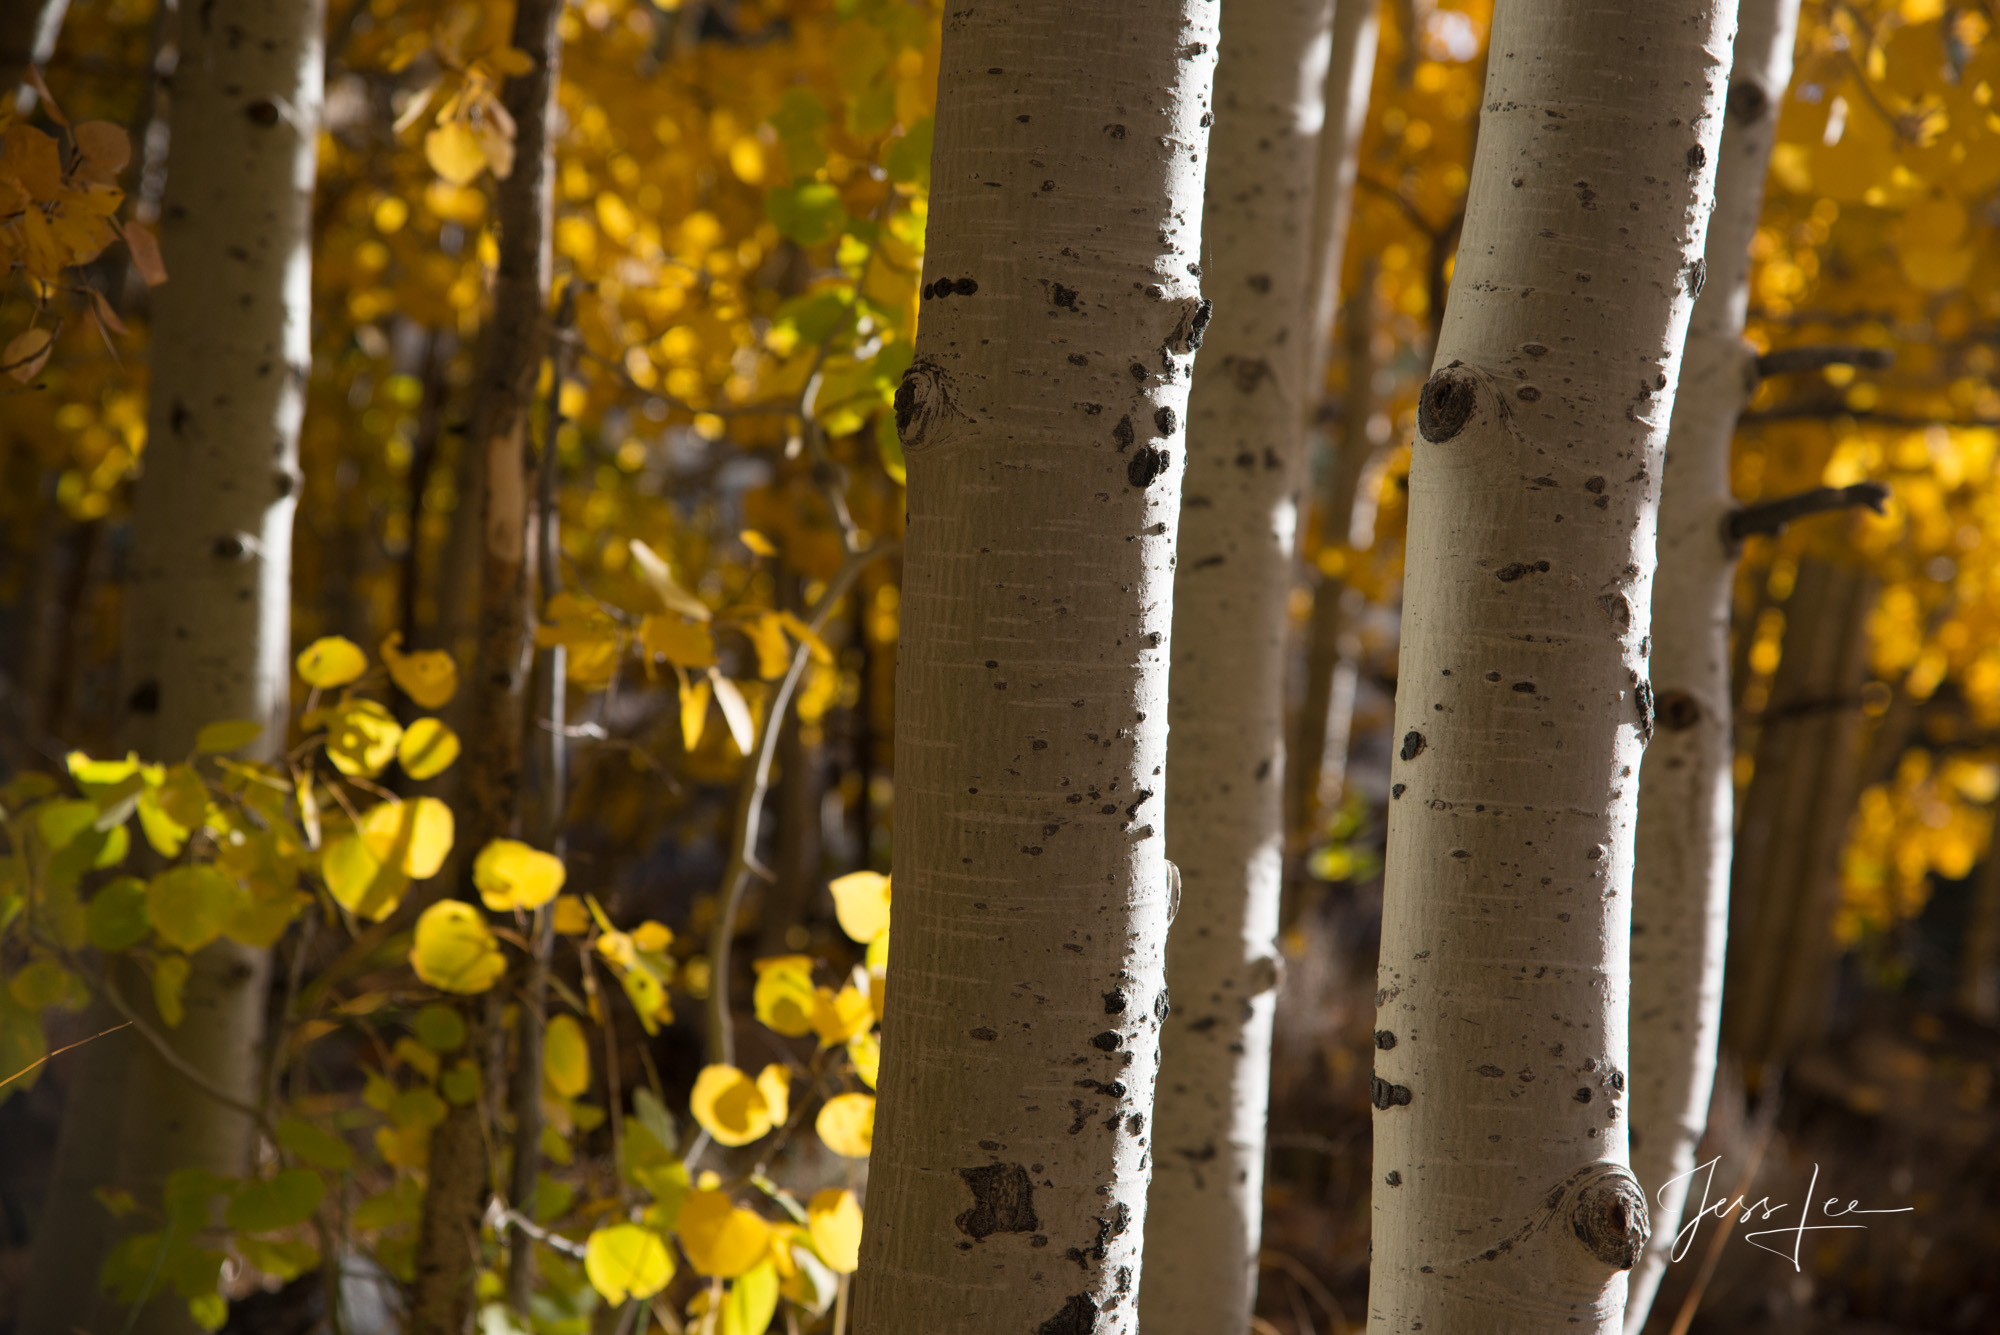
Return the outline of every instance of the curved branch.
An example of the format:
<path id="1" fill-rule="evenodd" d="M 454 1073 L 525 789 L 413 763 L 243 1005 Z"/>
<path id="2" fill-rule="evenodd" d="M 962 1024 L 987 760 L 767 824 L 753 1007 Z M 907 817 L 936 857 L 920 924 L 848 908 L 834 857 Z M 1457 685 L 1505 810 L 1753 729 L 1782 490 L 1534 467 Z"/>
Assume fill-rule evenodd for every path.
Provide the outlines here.
<path id="1" fill-rule="evenodd" d="M 1859 344 L 1809 344 L 1774 350 L 1758 356 L 1755 365 L 1759 379 L 1822 369 L 1832 365 L 1846 365 L 1867 369 L 1886 369 L 1894 364 L 1895 354 L 1893 348 Z"/>
<path id="2" fill-rule="evenodd" d="M 729 866 L 724 877 L 724 898 L 711 933 L 709 956 L 711 973 L 707 1010 L 709 1062 L 734 1065 L 734 1040 L 729 999 L 730 954 L 743 895 L 756 868 L 755 851 L 778 738 L 811 652 L 808 645 L 800 642 L 774 696 L 755 749 L 743 776 Z M 825 628 L 835 606 L 854 584 L 863 570 L 878 558 L 900 549 L 900 542 L 890 540 L 850 556 L 826 586 L 810 613 L 807 624 L 816 636 Z"/>
<path id="3" fill-rule="evenodd" d="M 1794 495 L 1733 509 L 1724 522 L 1724 540 L 1733 549 L 1751 535 L 1777 535 L 1792 521 L 1818 514 L 1859 505 L 1879 514 L 1884 512 L 1890 489 L 1884 483 L 1869 481 L 1843 487 L 1822 487 Z"/>

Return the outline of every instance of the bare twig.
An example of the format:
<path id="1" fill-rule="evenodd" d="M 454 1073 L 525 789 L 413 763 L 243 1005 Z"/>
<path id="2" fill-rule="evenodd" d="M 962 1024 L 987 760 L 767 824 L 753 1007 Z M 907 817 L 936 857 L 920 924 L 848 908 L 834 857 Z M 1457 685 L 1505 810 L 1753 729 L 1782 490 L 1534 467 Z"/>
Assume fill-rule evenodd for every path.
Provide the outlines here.
<path id="1" fill-rule="evenodd" d="M 1793 495 L 1734 509 L 1724 521 L 1724 540 L 1732 550 L 1751 535 L 1776 535 L 1794 520 L 1849 507 L 1864 506 L 1878 514 L 1883 513 L 1891 490 L 1882 482 L 1866 481 L 1843 487 L 1821 487 Z"/>
<path id="2" fill-rule="evenodd" d="M 37 1069 L 54 1058 L 93 1041 L 130 1026 L 131 1020 L 122 1023 L 48 1053 L 31 1063 L 0 1080 L 0 1088 L 5 1086 Z"/>
<path id="3" fill-rule="evenodd" d="M 729 966 L 737 915 L 755 863 L 755 853 L 777 740 L 810 656 L 810 647 L 802 642 L 796 646 L 789 666 L 774 695 L 753 757 L 749 757 L 742 780 L 729 866 L 725 873 L 723 901 L 712 931 L 710 945 L 711 978 L 708 1001 L 708 1044 L 711 1063 L 734 1065 L 734 1040 L 729 1001 Z M 870 563 L 900 548 L 899 542 L 885 540 L 863 552 L 852 554 L 825 587 L 807 620 L 814 636 L 822 632 L 834 609 Z"/>
<path id="4" fill-rule="evenodd" d="M 1868 369 L 1886 369 L 1894 364 L 1895 354 L 1893 348 L 1858 344 L 1810 344 L 1772 350 L 1759 356 L 1755 364 L 1759 378 L 1818 370 L 1831 365 L 1845 365 Z"/>

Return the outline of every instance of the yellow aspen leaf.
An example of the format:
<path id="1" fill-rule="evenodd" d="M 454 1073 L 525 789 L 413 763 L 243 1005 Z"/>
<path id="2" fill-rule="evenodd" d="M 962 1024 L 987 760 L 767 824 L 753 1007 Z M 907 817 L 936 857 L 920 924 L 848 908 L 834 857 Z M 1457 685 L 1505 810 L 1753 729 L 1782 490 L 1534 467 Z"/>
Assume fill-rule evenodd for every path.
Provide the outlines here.
<path id="1" fill-rule="evenodd" d="M 561 860 L 553 855 L 512 839 L 495 839 L 476 856 L 473 870 L 474 882 L 486 907 L 499 913 L 512 909 L 533 909 L 548 903 L 555 898 L 566 879 L 566 870 Z"/>
<path id="2" fill-rule="evenodd" d="M 147 887 L 147 912 L 160 939 L 182 951 L 191 953 L 219 937 L 236 908 L 241 891 L 234 882 L 210 865 L 174 867 L 152 878 Z"/>
<path id="3" fill-rule="evenodd" d="M 50 330 L 34 327 L 22 332 L 7 343 L 4 352 L 0 352 L 0 364 L 17 382 L 28 383 L 43 369 L 53 350 L 53 336 Z"/>
<path id="4" fill-rule="evenodd" d="M 847 1041 L 848 1054 L 858 1076 L 870 1089 L 876 1088 L 879 1074 L 880 1054 L 880 1045 L 878 1036 L 871 1029 L 856 1034 Z"/>
<path id="5" fill-rule="evenodd" d="M 53 958 L 38 958 L 31 960 L 8 980 L 8 993 L 16 1003 L 30 1011 L 41 1011 L 56 1005 L 68 1005 L 78 986 L 76 978 Z"/>
<path id="6" fill-rule="evenodd" d="M 813 1031 L 814 988 L 811 979 L 813 958 L 803 955 L 787 955 L 754 961 L 757 980 L 753 990 L 753 1008 L 758 1020 L 784 1037 L 800 1037 Z"/>
<path id="7" fill-rule="evenodd" d="M 446 900 L 428 907 L 418 920 L 409 961 L 420 979 L 441 990 L 461 994 L 479 994 L 491 988 L 506 970 L 505 961 L 489 928 L 476 909 L 458 900 Z"/>
<path id="8" fill-rule="evenodd" d="M 775 1315 L 780 1293 L 780 1283 L 775 1265 L 768 1254 L 763 1261 L 733 1281 L 725 1295 L 721 1310 L 720 1335 L 765 1335 Z"/>
<path id="9" fill-rule="evenodd" d="M 437 874 L 450 850 L 455 837 L 455 821 L 450 807 L 436 798 L 420 797 L 403 802 L 387 801 L 367 811 L 360 829 L 370 852 L 381 864 L 397 868 L 412 879 L 424 879 Z"/>
<path id="10" fill-rule="evenodd" d="M 317 640 L 299 654 L 296 665 L 299 676 L 310 686 L 321 689 L 329 689 L 345 685 L 360 677 L 367 667 L 367 659 L 360 647 L 344 637 L 328 636 Z"/>
<path id="11" fill-rule="evenodd" d="M 662 608 L 702 622 L 711 621 L 713 614 L 710 608 L 677 582 L 668 561 L 640 539 L 631 539 L 629 549 L 638 573 L 658 599 Z"/>
<path id="12" fill-rule="evenodd" d="M 373 700 L 355 699 L 341 705 L 326 716 L 327 739 L 325 743 L 327 754 L 337 769 L 350 776 L 376 777 L 397 755 L 403 733 L 402 727 L 385 707 Z"/>
<path id="13" fill-rule="evenodd" d="M 621 985 L 648 1035 L 656 1034 L 658 1023 L 672 1021 L 672 1010 L 665 988 L 659 977 L 649 968 L 641 965 L 626 971 L 620 978 Z"/>
<path id="14" fill-rule="evenodd" d="M 735 1206 L 726 1192 L 710 1189 L 692 1191 L 682 1205 L 676 1228 L 689 1260 L 702 1275 L 727 1279 L 747 1273 L 767 1258 L 771 1234 L 770 1225 L 754 1212 Z"/>
<path id="15" fill-rule="evenodd" d="M 704 731 L 712 685 L 706 677 L 698 677 L 691 682 L 684 677 L 680 683 L 680 718 L 684 748 L 691 753 L 695 750 Z"/>
<path id="16" fill-rule="evenodd" d="M 810 1233 L 816 1250 L 829 1267 L 842 1274 L 852 1274 L 858 1267 L 858 1252 L 864 1219 L 856 1195 L 850 1190 L 830 1188 L 818 1192 L 810 1199 L 807 1209 Z"/>
<path id="17" fill-rule="evenodd" d="M 712 1064 L 700 1071 L 690 1098 L 691 1114 L 717 1143 L 729 1147 L 745 1146 L 767 1134 L 773 1125 L 769 1103 L 759 1084 L 735 1066 Z"/>
<path id="18" fill-rule="evenodd" d="M 890 918 L 891 881 L 889 877 L 872 871 L 858 871 L 835 879 L 828 885 L 835 902 L 837 919 L 844 933 L 859 944 L 870 944 L 888 930 Z"/>
<path id="19" fill-rule="evenodd" d="M 656 1233 L 633 1223 L 622 1223 L 593 1231 L 586 1242 L 585 1271 L 592 1285 L 606 1301 L 616 1306 L 630 1299 L 645 1300 L 662 1291 L 674 1275 L 675 1265 L 664 1240 Z"/>
<path id="20" fill-rule="evenodd" d="M 564 935 L 582 935 L 588 932 L 590 925 L 590 916 L 581 899 L 574 895 L 564 894 L 556 899 L 553 910 L 554 919 L 553 926 L 556 933 Z"/>
<path id="21" fill-rule="evenodd" d="M 223 720 L 203 726 L 197 733 L 194 750 L 199 753 L 223 753 L 235 751 L 255 741 L 264 731 L 263 725 L 253 720 Z"/>
<path id="22" fill-rule="evenodd" d="M 559 1014 L 549 1019 L 544 1038 L 544 1078 L 549 1087 L 563 1097 L 574 1099 L 589 1089 L 591 1072 L 588 1043 L 580 1025 L 574 1016 Z"/>
<path id="23" fill-rule="evenodd" d="M 766 611 L 760 613 L 743 625 L 742 629 L 751 642 L 757 655 L 759 676 L 765 680 L 774 680 L 784 675 L 789 666 L 791 655 L 791 647 L 778 614 Z"/>
<path id="24" fill-rule="evenodd" d="M 633 929 L 630 935 L 637 950 L 642 953 L 658 954 L 665 951 L 672 943 L 673 931 L 658 921 L 648 920 Z"/>
<path id="25" fill-rule="evenodd" d="M 162 257 L 158 239 L 147 226 L 136 221 L 127 221 L 121 226 L 133 266 L 148 286 L 159 286 L 169 279 Z"/>
<path id="26" fill-rule="evenodd" d="M 397 756 L 403 769 L 412 779 L 424 780 L 435 776 L 451 766 L 461 753 L 461 743 L 455 732 L 437 718 L 427 716 L 416 719 L 404 732 L 399 742 Z"/>
<path id="27" fill-rule="evenodd" d="M 776 615 L 783 627 L 795 638 L 806 645 L 814 660 L 823 667 L 831 667 L 834 663 L 833 654 L 822 638 L 812 630 L 809 624 L 791 612 L 779 611 Z"/>
<path id="28" fill-rule="evenodd" d="M 649 614 L 641 621 L 640 640 L 647 653 L 661 657 L 678 666 L 688 668 L 707 668 L 717 662 L 713 635 L 706 625 L 690 622 L 676 614 Z"/>
<path id="29" fill-rule="evenodd" d="M 740 689 L 735 683 L 712 668 L 708 670 L 708 678 L 713 688 L 715 699 L 739 752 L 747 757 L 755 745 L 755 726 L 749 706 Z"/>
<path id="30" fill-rule="evenodd" d="M 823 1106 L 815 1122 L 815 1129 L 820 1138 L 832 1152 L 843 1157 L 865 1159 L 871 1153 L 876 1101 L 872 1095 L 849 1093 L 834 1096 Z"/>
<path id="31" fill-rule="evenodd" d="M 789 1089 L 791 1077 L 789 1069 L 782 1064 L 772 1063 L 761 1069 L 756 1081 L 757 1088 L 765 1101 L 768 1115 L 774 1127 L 782 1125 L 789 1115 Z"/>
<path id="32" fill-rule="evenodd" d="M 756 555 L 764 557 L 775 557 L 778 549 L 765 535 L 755 529 L 745 529 L 740 532 L 739 538 L 745 546 Z"/>
<path id="33" fill-rule="evenodd" d="M 816 990 L 813 1001 L 812 1026 L 823 1048 L 843 1045 L 855 1035 L 872 1027 L 875 1017 L 867 997 L 849 983 L 836 994 L 831 988 L 821 987 Z"/>
<path id="34" fill-rule="evenodd" d="M 190 972 L 190 963 L 184 955 L 168 954 L 160 957 L 153 964 L 152 978 L 155 1006 L 163 1022 L 170 1028 L 177 1028 L 184 1018 L 182 993 Z"/>
<path id="35" fill-rule="evenodd" d="M 425 156 L 430 165 L 445 181 L 458 186 L 470 185 L 487 166 L 487 153 L 479 135 L 464 120 L 452 119 L 430 130 L 425 137 Z"/>
<path id="36" fill-rule="evenodd" d="M 344 836 L 330 841 L 323 850 L 320 863 L 321 876 L 335 901 L 355 915 L 371 921 L 379 921 L 389 915 L 408 891 L 410 879 L 399 867 L 386 865 L 371 852 L 365 840 L 358 834 Z"/>
<path id="37" fill-rule="evenodd" d="M 452 699 L 458 687 L 458 672 L 451 654 L 441 651 L 421 651 L 405 654 L 401 648 L 402 636 L 400 630 L 387 637 L 381 646 L 381 654 L 393 681 L 411 700 L 426 709 L 440 709 Z"/>

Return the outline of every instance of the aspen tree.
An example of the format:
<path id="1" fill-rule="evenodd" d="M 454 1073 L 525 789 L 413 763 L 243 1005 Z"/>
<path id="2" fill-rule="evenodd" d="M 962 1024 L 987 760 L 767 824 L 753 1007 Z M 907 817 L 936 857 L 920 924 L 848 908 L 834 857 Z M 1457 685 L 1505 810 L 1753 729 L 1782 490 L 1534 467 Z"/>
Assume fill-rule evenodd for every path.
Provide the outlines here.
<path id="1" fill-rule="evenodd" d="M 1146 1331 L 1207 1335 L 1246 1330 L 1256 1289 L 1284 836 L 1284 675 L 1290 581 L 1306 430 L 1320 369 L 1309 364 L 1317 293 L 1282 277 L 1308 268 L 1315 245 L 1315 161 L 1324 101 L 1331 18 L 1329 0 L 1263 0 L 1225 5 L 1203 223 L 1204 287 L 1218 304 L 1189 391 L 1186 472 L 1173 600 L 1167 852 L 1182 878 L 1182 904 L 1169 939 L 1167 967 L 1178 1001 L 1162 1033 L 1163 1060 L 1155 1100 L 1146 1254 L 1152 1268 L 1139 1305 Z"/>
<path id="2" fill-rule="evenodd" d="M 1632 906 L 1631 1133 L 1633 1170 L 1647 1196 L 1653 1236 L 1631 1280 L 1625 1326 L 1635 1335 L 1642 1327 L 1671 1254 L 1696 1148 L 1706 1123 L 1719 1030 L 1733 823 L 1732 742 L 1729 639 L 1737 545 L 1725 533 L 1733 502 L 1728 472 L 1735 425 L 1756 383 L 1756 349 L 1743 338 L 1749 298 L 1750 245 L 1756 231 L 1780 105 L 1790 81 L 1799 0 L 1743 0 L 1739 19 L 1706 253 L 1707 281 L 1691 317 L 1663 472 L 1653 603 L 1651 674 L 1660 719 L 1641 770 Z"/>
<path id="3" fill-rule="evenodd" d="M 271 760 L 283 756 L 289 711 L 291 542 L 298 486 L 297 442 L 309 366 L 310 228 L 321 95 L 323 10 L 317 3 L 220 0 L 181 13 L 172 156 L 160 240 L 170 280 L 152 295 L 152 366 L 145 470 L 135 492 L 131 631 L 125 665 L 132 737 L 148 757 L 186 757 L 201 726 L 224 719 L 255 720 L 264 732 L 244 753 Z M 268 952 L 223 939 L 195 953 L 181 999 L 186 1016 L 173 1028 L 148 1012 L 143 1018 L 181 1064 L 199 1072 L 211 1088 L 199 1088 L 149 1044 L 118 1034 L 119 1072 L 92 1071 L 68 1117 L 89 1118 L 88 1096 L 117 1098 L 116 1144 L 93 1147 L 117 1185 L 151 1208 L 171 1172 L 192 1167 L 232 1176 L 250 1168 L 252 1122 L 214 1097 L 218 1091 L 247 1106 L 257 1100 Z M 58 1227 L 48 1241 L 75 1248 L 38 1266 L 21 1329 L 69 1331 L 95 1292 L 106 1238 Z M 167 1287 L 122 1328 L 143 1334 L 196 1330 L 185 1302 Z M 116 969 L 128 1005 L 148 1006 L 148 988 Z"/>
<path id="4" fill-rule="evenodd" d="M 1628 1271 L 1647 1241 L 1646 1203 L 1625 1162 L 1629 909 L 1638 764 L 1654 722 L 1646 659 L 1656 492 L 1682 341 L 1704 270 L 1702 250 L 1729 63 L 1732 5 L 1723 0 L 1669 0 L 1640 10 L 1563 0 L 1500 0 L 1495 12 L 1478 154 L 1435 369 L 1422 394 L 1414 455 L 1372 1095 L 1376 1110 L 1370 1331 L 1457 1335 L 1619 1330 Z"/>
<path id="5" fill-rule="evenodd" d="M 943 1331 L 1110 1335 L 1134 1330 L 1160 1023 L 1168 1011 L 1163 959 L 1172 892 L 1163 839 L 1171 596 L 1190 368 L 1210 315 L 1198 281 L 1203 169 L 1217 37 L 1215 0 L 1139 0 L 1118 6 L 1029 1 L 956 11 L 945 16 L 920 335 L 894 406 L 910 476 L 896 732 L 897 842 L 893 954 L 856 1328 L 877 1335 Z"/>
<path id="6" fill-rule="evenodd" d="M 1336 2 L 1320 149 L 1309 283 L 1315 303 L 1307 365 L 1312 374 L 1309 410 L 1320 395 L 1340 292 L 1346 238 L 1377 51 L 1380 18 L 1378 0 Z M 1331 795 L 1344 772 L 1356 674 L 1351 631 L 1363 599 L 1331 575 L 1315 578 L 1313 613 L 1306 636 L 1307 681 L 1287 767 L 1288 829 L 1296 838 L 1313 829 L 1323 794 Z M 1320 499 L 1326 546 L 1350 545 L 1372 526 L 1372 506 L 1365 497 L 1364 480 L 1376 451 L 1367 434 L 1372 411 L 1372 266 L 1348 301 L 1347 320 L 1348 377 L 1339 438 L 1327 457 Z"/>
<path id="7" fill-rule="evenodd" d="M 67 11 L 69 0 L 14 0 L 0 9 L 0 112 L 13 111 L 30 65 L 45 63 L 52 54 Z"/>
<path id="8" fill-rule="evenodd" d="M 510 44 L 527 56 L 531 68 L 509 79 L 502 96 L 516 127 L 514 166 L 498 187 L 499 259 L 467 440 L 481 485 L 478 635 L 467 706 L 465 819 L 459 835 L 465 896 L 471 899 L 472 856 L 491 839 L 518 834 L 533 634 L 530 516 L 537 485 L 529 453 L 534 392 L 549 334 L 554 174 L 552 124 L 560 76 L 562 0 L 520 0 Z M 432 1135 L 427 1186 L 419 1222 L 410 1323 L 411 1335 L 463 1335 L 472 1322 L 481 1222 L 490 1189 L 482 1099 L 452 1106 Z M 475 1030 L 491 1038 L 492 1008 Z M 497 1089 L 503 1072 L 488 1070 L 485 1081 Z"/>

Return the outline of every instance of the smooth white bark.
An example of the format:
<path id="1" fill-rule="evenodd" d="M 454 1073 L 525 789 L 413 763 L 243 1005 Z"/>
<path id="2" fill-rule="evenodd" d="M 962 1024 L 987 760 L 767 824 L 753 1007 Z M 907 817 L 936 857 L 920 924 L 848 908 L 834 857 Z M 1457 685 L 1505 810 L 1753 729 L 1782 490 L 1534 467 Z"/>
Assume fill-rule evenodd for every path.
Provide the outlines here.
<path id="1" fill-rule="evenodd" d="M 266 729 L 249 753 L 276 757 L 284 751 L 289 710 L 291 538 L 298 484 L 297 440 L 309 367 L 310 227 L 321 94 L 323 8 L 318 3 L 218 0 L 182 9 L 173 112 L 174 142 L 160 236 L 170 280 L 152 295 L 152 369 L 147 448 L 135 498 L 132 638 L 127 646 L 127 679 L 138 683 L 129 704 L 150 739 L 149 754 L 172 760 L 189 754 L 199 727 L 223 719 L 253 719 Z M 156 1202 L 166 1176 L 188 1166 L 234 1175 L 250 1167 L 250 1125 L 167 1065 L 150 1047 L 134 1043 L 117 1152 L 119 1182 L 143 1203 Z M 197 953 L 183 995 L 186 1019 L 165 1034 L 181 1058 L 244 1103 L 257 1101 L 268 953 L 223 940 Z M 149 1303 L 130 1329 L 137 1335 L 196 1330 L 184 1301 L 169 1291 Z M 127 1000 L 143 1005 L 144 990 L 125 978 Z"/>
<path id="2" fill-rule="evenodd" d="M 1620 1330 L 1627 1271 L 1647 1241 L 1644 1200 L 1625 1163 L 1629 913 L 1638 765 L 1653 722 L 1647 639 L 1658 479 L 1683 339 L 1699 278 L 1733 29 L 1730 0 L 1662 0 L 1643 9 L 1567 0 L 1500 0 L 1495 12 L 1478 152 L 1435 371 L 1423 391 L 1414 459 L 1379 983 L 1370 1331 L 1457 1335 Z"/>
<path id="3" fill-rule="evenodd" d="M 1166 975 L 1178 1001 L 1166 1024 L 1155 1108 L 1142 1324 L 1152 1335 L 1226 1335 L 1247 1330 L 1256 1287 L 1284 837 L 1284 675 L 1290 575 L 1306 441 L 1306 416 L 1320 375 L 1306 357 L 1313 345 L 1314 292 L 1283 278 L 1307 268 L 1316 245 L 1314 164 L 1323 114 L 1331 15 L 1328 0 L 1233 0 L 1225 5 L 1203 226 L 1205 288 L 1217 303 L 1189 398 L 1188 460 L 1173 601 L 1167 851 L 1182 877 L 1182 902 L 1169 939 Z"/>
<path id="4" fill-rule="evenodd" d="M 855 1327 L 874 1334 L 1112 1335 L 1135 1329 L 1170 894 L 1163 835 L 1170 611 L 1190 366 L 1210 311 L 1198 286 L 1203 171 L 1217 37 L 1215 0 L 1141 0 L 1113 7 L 1024 0 L 1011 6 L 958 9 L 945 15 L 922 318 L 914 362 L 895 400 L 910 475 L 896 741 L 895 983 L 888 995 L 879 1105 Z"/>
<path id="5" fill-rule="evenodd" d="M 1653 603 L 1651 671 L 1660 722 L 1641 769 L 1632 923 L 1632 1165 L 1647 1196 L 1653 1231 L 1644 1259 L 1631 1277 L 1626 1326 L 1634 1335 L 1642 1328 L 1670 1256 L 1711 1095 L 1719 1033 L 1733 830 L 1733 793 L 1729 631 L 1736 556 L 1723 531 L 1732 506 L 1728 469 L 1735 424 L 1755 384 L 1754 350 L 1743 338 L 1749 295 L 1750 258 L 1780 106 L 1790 81 L 1799 0 L 1743 0 L 1717 171 L 1716 201 L 1706 243 L 1707 282 L 1692 314 L 1664 468 Z"/>

